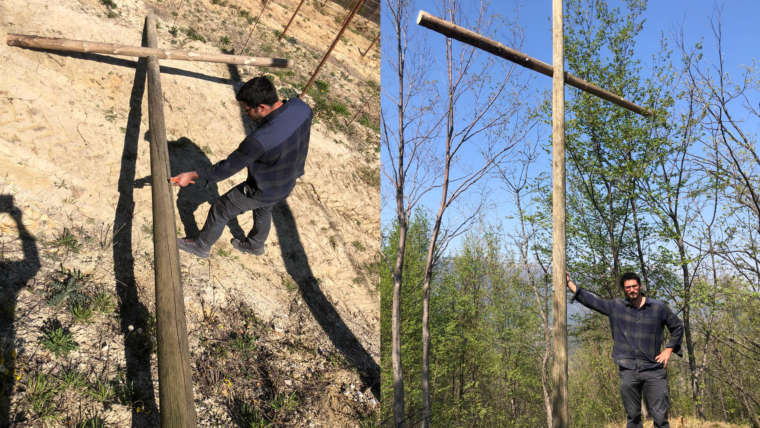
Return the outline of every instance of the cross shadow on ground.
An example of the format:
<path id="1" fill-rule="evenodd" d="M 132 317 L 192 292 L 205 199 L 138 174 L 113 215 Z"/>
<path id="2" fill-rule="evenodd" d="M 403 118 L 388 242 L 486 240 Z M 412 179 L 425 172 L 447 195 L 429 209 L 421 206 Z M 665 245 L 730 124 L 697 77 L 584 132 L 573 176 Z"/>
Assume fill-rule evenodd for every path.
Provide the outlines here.
<path id="1" fill-rule="evenodd" d="M 132 386 L 132 427 L 158 426 L 158 411 L 151 374 L 150 358 L 153 349 L 149 328 L 150 312 L 140 300 L 134 270 L 134 260 L 132 244 L 132 232 L 134 209 L 134 183 L 142 110 L 142 100 L 146 85 L 147 59 L 142 57 L 137 64 L 133 85 L 129 102 L 130 109 L 127 121 L 118 186 L 119 196 L 114 217 L 112 246 L 115 281 L 121 332 L 124 338 L 126 366 L 126 382 Z M 143 35 L 143 47 L 147 44 L 145 29 Z"/>
<path id="2" fill-rule="evenodd" d="M 13 195 L 2 194 L 0 198 L 0 213 L 8 213 L 15 223 L 21 245 L 23 258 L 17 261 L 6 260 L 6 256 L 15 257 L 11 254 L 7 254 L 5 248 L 0 248 L 0 427 L 7 427 L 22 422 L 23 415 L 10 416 L 10 400 L 13 393 L 16 379 L 16 370 L 15 363 L 17 355 L 16 334 L 14 322 L 18 292 L 36 275 L 40 268 L 40 261 L 35 238 L 29 232 L 24 225 L 22 211 L 15 205 Z"/>

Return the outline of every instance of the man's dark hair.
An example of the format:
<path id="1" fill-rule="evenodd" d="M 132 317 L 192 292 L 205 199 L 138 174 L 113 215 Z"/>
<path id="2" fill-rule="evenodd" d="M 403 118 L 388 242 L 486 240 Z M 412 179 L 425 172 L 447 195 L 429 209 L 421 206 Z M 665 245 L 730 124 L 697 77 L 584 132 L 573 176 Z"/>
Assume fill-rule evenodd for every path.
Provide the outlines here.
<path id="1" fill-rule="evenodd" d="M 621 275 L 619 282 L 619 286 L 621 290 L 623 289 L 624 285 L 625 282 L 632 279 L 635 279 L 638 285 L 641 286 L 641 282 L 640 277 L 636 273 L 630 272 L 626 272 Z"/>
<path id="2" fill-rule="evenodd" d="M 277 102 L 278 100 L 276 89 L 270 80 L 263 76 L 258 76 L 245 83 L 239 90 L 236 95 L 236 100 L 238 101 L 245 102 L 249 107 L 254 108 L 261 104 L 263 104 L 271 106 Z"/>

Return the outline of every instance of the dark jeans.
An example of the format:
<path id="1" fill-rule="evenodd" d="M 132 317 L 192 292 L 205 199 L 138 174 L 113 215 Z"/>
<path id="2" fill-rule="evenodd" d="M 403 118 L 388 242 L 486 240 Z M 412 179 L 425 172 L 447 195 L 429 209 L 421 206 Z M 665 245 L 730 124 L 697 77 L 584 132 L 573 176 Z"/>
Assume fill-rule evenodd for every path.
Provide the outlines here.
<path id="1" fill-rule="evenodd" d="M 254 248 L 263 247 L 271 227 L 271 211 L 276 202 L 262 202 L 253 198 L 254 192 L 247 183 L 241 183 L 233 188 L 213 202 L 205 223 L 197 239 L 204 247 L 210 247 L 218 240 L 228 222 L 242 213 L 252 210 L 254 223 L 253 227 L 246 237 Z"/>
<path id="2" fill-rule="evenodd" d="M 666 377 L 666 372 L 664 368 L 658 368 L 646 370 L 626 369 L 621 367 L 619 372 L 620 376 L 620 386 L 623 403 L 627 416 L 627 428 L 642 428 L 641 404 L 642 392 L 650 415 L 654 421 L 654 427 L 660 427 L 665 428 L 669 427 L 668 419 L 669 401 L 668 387 Z"/>

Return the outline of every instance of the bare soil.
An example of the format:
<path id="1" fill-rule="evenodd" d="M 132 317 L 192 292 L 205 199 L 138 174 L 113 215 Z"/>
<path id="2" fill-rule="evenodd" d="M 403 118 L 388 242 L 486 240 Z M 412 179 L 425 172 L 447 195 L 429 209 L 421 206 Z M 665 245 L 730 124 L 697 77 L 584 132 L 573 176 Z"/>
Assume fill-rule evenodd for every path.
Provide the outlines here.
<path id="1" fill-rule="evenodd" d="M 0 425 L 48 426 L 156 426 L 159 412 L 155 333 L 154 283 L 147 88 L 138 59 L 13 48 L 1 43 L 0 52 L 0 298 Z M 234 235 L 250 230 L 251 215 L 239 216 L 239 226 L 227 229 L 206 260 L 180 253 L 194 383 L 195 405 L 199 426 L 364 426 L 373 424 L 377 415 L 379 380 L 379 56 L 377 45 L 362 56 L 379 30 L 377 24 L 357 16 L 318 76 L 318 82 L 304 98 L 316 111 L 306 172 L 287 201 L 275 208 L 272 231 L 263 257 L 239 253 L 228 243 Z M 240 144 L 249 126 L 233 96 L 240 83 L 262 73 L 270 75 L 284 98 L 298 95 L 336 34 L 347 11 L 331 2 L 307 0 L 282 41 L 276 40 L 299 0 L 241 1 L 170 0 L 154 1 L 128 0 L 4 0 L 0 6 L 0 39 L 12 32 L 140 46 L 145 15 L 153 12 L 159 20 L 159 47 L 289 58 L 295 65 L 286 70 L 194 62 L 161 61 L 164 110 L 172 173 L 219 161 Z M 173 192 L 180 202 L 175 214 L 178 237 L 202 227 L 211 200 L 245 179 L 244 171 L 217 185 Z M 55 330 L 76 342 L 70 350 L 56 354 Z"/>

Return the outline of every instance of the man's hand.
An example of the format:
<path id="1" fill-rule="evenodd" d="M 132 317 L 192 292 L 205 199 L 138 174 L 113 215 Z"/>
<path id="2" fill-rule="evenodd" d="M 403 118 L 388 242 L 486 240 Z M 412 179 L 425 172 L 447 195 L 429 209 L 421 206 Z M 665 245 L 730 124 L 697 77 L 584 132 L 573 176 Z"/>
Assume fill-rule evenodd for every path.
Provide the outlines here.
<path id="1" fill-rule="evenodd" d="M 184 172 L 177 175 L 178 176 L 171 177 L 170 182 L 176 185 L 181 187 L 185 187 L 191 184 L 195 184 L 195 179 L 200 178 L 196 171 L 190 171 L 188 172 Z"/>
<path id="2" fill-rule="evenodd" d="M 576 293 L 577 289 L 577 287 L 575 283 L 570 280 L 569 272 L 568 274 L 566 271 L 566 279 L 567 287 L 572 291 L 570 292 Z"/>
<path id="3" fill-rule="evenodd" d="M 666 367 L 671 356 L 673 349 L 671 348 L 665 348 L 662 352 L 655 357 L 655 361 L 663 364 L 663 367 Z"/>

